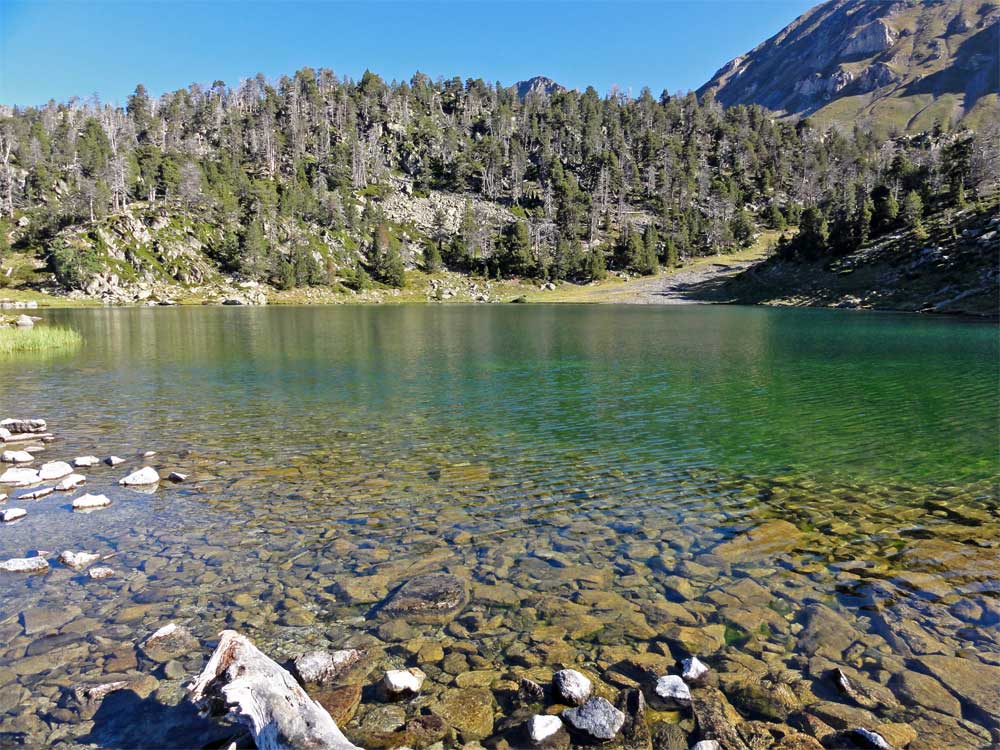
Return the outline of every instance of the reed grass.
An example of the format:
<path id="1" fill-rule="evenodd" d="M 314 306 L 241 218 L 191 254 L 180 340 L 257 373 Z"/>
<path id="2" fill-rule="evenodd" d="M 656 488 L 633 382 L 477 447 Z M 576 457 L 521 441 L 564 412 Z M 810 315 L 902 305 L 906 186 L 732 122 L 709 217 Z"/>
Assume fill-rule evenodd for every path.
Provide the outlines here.
<path id="1" fill-rule="evenodd" d="M 35 326 L 30 328 L 0 327 L 0 355 L 5 355 L 38 352 L 66 350 L 78 347 L 82 344 L 82 336 L 76 331 L 72 329 L 58 326 Z"/>

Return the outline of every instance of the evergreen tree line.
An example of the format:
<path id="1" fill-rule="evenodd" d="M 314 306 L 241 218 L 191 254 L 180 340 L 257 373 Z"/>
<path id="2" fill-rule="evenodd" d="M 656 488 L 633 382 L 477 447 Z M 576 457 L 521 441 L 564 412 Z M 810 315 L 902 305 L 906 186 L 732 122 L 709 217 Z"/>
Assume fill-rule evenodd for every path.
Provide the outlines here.
<path id="1" fill-rule="evenodd" d="M 259 75 L 231 88 L 219 81 L 207 88 L 196 85 L 154 98 L 139 84 L 123 108 L 90 99 L 0 111 L 0 213 L 8 220 L 30 217 L 19 243 L 40 248 L 62 228 L 126 211 L 137 204 L 191 213 L 228 229 L 211 251 L 225 269 L 285 286 L 326 283 L 335 272 L 316 246 L 277 251 L 276 228 L 284 222 L 319 228 L 364 258 L 350 279 L 360 287 L 373 279 L 398 286 L 404 278 L 399 234 L 378 208 L 380 199 L 403 190 L 419 196 L 435 190 L 468 195 L 470 200 L 457 231 L 440 218 L 426 238 L 422 262 L 430 270 L 443 266 L 490 275 L 584 280 L 601 277 L 608 267 L 645 275 L 695 256 L 729 251 L 751 245 L 759 229 L 802 225 L 802 232 L 782 252 L 814 256 L 846 251 L 903 222 L 919 223 L 927 206 L 958 205 L 996 190 L 1000 164 L 998 128 L 883 138 L 859 129 L 849 133 L 779 120 L 756 105 L 725 108 L 691 94 L 629 97 L 615 91 L 601 98 L 596 91 L 533 92 L 521 100 L 513 89 L 474 80 L 432 80 L 419 72 L 410 81 L 387 83 L 369 71 L 357 82 L 307 68 L 272 83 Z M 475 211 L 472 198 L 504 205 L 515 220 L 491 227 Z"/>

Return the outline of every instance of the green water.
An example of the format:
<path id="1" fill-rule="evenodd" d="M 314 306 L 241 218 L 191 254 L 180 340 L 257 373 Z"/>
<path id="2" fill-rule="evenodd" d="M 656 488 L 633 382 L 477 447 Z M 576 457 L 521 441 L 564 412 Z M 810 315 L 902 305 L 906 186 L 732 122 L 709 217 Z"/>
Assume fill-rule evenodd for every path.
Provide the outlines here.
<path id="1" fill-rule="evenodd" d="M 746 571 L 786 603 L 770 609 L 795 617 L 797 587 L 850 616 L 875 598 L 899 606 L 900 618 L 918 618 L 951 649 L 997 654 L 1000 648 L 982 618 L 945 626 L 926 600 L 948 608 L 961 599 L 996 595 L 999 337 L 993 325 L 920 317 L 827 311 L 713 307 L 458 306 L 454 307 L 198 308 L 45 311 L 45 318 L 80 330 L 86 345 L 70 355 L 0 361 L 0 413 L 46 418 L 57 438 L 45 451 L 46 460 L 118 453 L 129 470 L 144 464 L 191 474 L 190 482 L 142 494 L 117 487 L 120 469 L 88 469 L 87 492 L 107 492 L 114 505 L 83 517 L 68 510 L 69 494 L 30 503 L 29 517 L 0 531 L 0 560 L 41 550 L 84 549 L 116 553 L 117 578 L 97 583 L 55 566 L 45 577 L 3 577 L 0 609 L 0 689 L 22 690 L 24 701 L 0 707 L 0 731 L 97 743 L 125 743 L 115 727 L 66 711 L 60 697 L 73 682 L 100 675 L 114 643 L 128 647 L 168 620 L 186 625 L 207 645 L 220 628 L 233 625 L 279 653 L 373 637 L 392 644 L 364 600 L 344 595 L 344 580 L 384 574 L 390 588 L 415 572 L 453 572 L 473 584 L 512 583 L 535 614 L 521 616 L 472 596 L 471 612 L 504 613 L 506 635 L 409 630 L 406 638 L 457 638 L 493 669 L 536 668 L 573 659 L 599 664 L 603 648 L 624 644 L 643 652 L 655 642 L 648 608 L 671 594 L 663 576 L 683 574 L 685 561 L 698 561 L 719 576 L 744 576 L 711 556 L 716 544 L 770 519 L 790 519 L 805 536 L 783 564 L 754 562 Z M 599 611 L 602 634 L 566 638 L 557 660 L 547 644 L 537 657 L 512 656 L 509 643 L 559 619 L 531 598 L 544 593 L 575 607 L 590 589 L 619 592 L 643 614 Z M 30 606 L 77 606 L 88 627 L 51 650 L 23 631 L 18 614 Z M 708 580 L 687 603 L 702 626 L 718 621 Z M 53 654 L 53 666 L 27 675 L 3 673 L 34 649 Z M 795 658 L 795 638 L 773 625 L 764 641 Z M 947 566 L 924 564 L 928 542 L 955 554 Z M 428 665 L 430 681 L 446 690 L 452 675 Z M 870 568 L 874 577 L 842 573 L 845 560 Z M 603 571 L 600 582 L 579 576 L 581 567 Z M 397 647 L 386 658 L 412 665 Z M 153 669 L 140 656 L 136 672 Z M 183 665 L 196 670 L 202 653 Z"/>

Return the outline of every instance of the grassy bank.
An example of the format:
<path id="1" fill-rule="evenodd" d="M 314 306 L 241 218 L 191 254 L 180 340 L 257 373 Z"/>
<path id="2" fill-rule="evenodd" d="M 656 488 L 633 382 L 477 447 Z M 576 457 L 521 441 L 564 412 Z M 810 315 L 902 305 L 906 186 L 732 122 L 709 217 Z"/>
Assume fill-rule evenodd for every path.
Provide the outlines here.
<path id="1" fill-rule="evenodd" d="M 69 350 L 81 346 L 83 339 L 77 331 L 63 327 L 51 326 L 37 326 L 28 328 L 4 327 L 0 328 L 0 355 Z"/>

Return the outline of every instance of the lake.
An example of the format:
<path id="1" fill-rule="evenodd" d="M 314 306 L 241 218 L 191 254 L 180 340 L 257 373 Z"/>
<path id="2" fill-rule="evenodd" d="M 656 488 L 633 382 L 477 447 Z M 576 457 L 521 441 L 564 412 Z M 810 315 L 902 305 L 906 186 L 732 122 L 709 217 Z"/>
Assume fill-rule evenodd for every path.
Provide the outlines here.
<path id="1" fill-rule="evenodd" d="M 203 666 L 222 628 L 237 628 L 280 662 L 312 649 L 364 648 L 368 666 L 352 682 L 372 686 L 387 667 L 421 667 L 428 679 L 417 701 L 386 707 L 367 686 L 341 728 L 365 747 L 403 744 L 402 714 L 436 713 L 451 727 L 445 744 L 476 739 L 504 748 L 521 676 L 547 683 L 556 668 L 574 666 L 593 678 L 598 692 L 643 686 L 690 654 L 712 667 L 722 691 L 744 717 L 791 723 L 805 713 L 838 730 L 860 725 L 917 734 L 910 748 L 989 747 L 1000 740 L 1000 568 L 998 336 L 993 324 L 900 315 L 762 307 L 504 306 L 93 309 L 44 311 L 45 319 L 78 328 L 86 344 L 73 354 L 0 361 L 0 416 L 44 417 L 57 437 L 43 452 L 45 460 L 117 454 L 127 462 L 88 469 L 85 489 L 20 503 L 13 488 L 5 507 L 25 507 L 28 516 L 0 529 L 0 560 L 44 550 L 54 566 L 45 575 L 0 574 L 0 746 L 200 747 L 227 739 L 229 728 L 199 719 L 185 705 L 182 684 Z M 386 615 L 385 602 L 408 579 L 446 573 L 462 583 L 463 604 L 434 623 Z M 135 646 L 170 621 L 187 628 L 200 644 L 162 660 Z M 114 577 L 95 581 L 54 561 L 62 549 L 109 554 Z M 143 493 L 117 486 L 117 479 L 145 464 L 189 477 Z M 133 686 L 92 705 L 73 693 L 76 686 L 106 681 L 115 674 Z M 69 501 L 82 491 L 107 493 L 113 505 L 88 514 L 72 513 Z M 698 737 L 688 712 L 655 709 L 648 721 L 675 724 L 691 743 Z M 844 694 L 829 674 L 839 666 L 866 699 Z"/>

